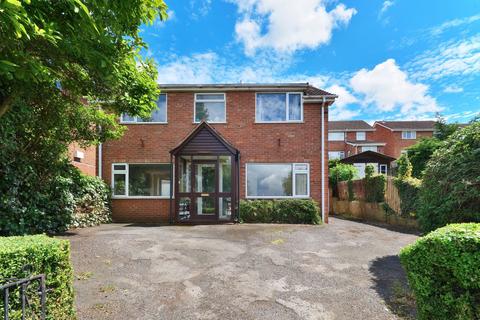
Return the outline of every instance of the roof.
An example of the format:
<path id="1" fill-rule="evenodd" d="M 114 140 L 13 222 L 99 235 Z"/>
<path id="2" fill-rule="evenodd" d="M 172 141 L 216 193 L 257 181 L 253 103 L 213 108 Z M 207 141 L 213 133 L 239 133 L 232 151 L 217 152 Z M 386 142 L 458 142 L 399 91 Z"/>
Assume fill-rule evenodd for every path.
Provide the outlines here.
<path id="1" fill-rule="evenodd" d="M 329 131 L 372 131 L 374 130 L 372 126 L 371 126 L 366 122 L 362 120 L 353 120 L 349 121 L 329 121 L 328 124 Z"/>
<path id="2" fill-rule="evenodd" d="M 300 91 L 304 93 L 304 99 L 326 98 L 327 101 L 332 101 L 338 96 L 323 90 L 315 87 L 307 83 L 226 83 L 220 84 L 159 84 L 159 88 L 165 92 L 178 91 L 188 92 L 189 91 L 210 91 L 214 90 L 229 91 L 293 91 Z"/>
<path id="3" fill-rule="evenodd" d="M 388 162 L 388 163 L 396 160 L 396 158 L 380 153 L 373 151 L 363 151 L 365 152 L 358 153 L 354 155 L 341 159 L 340 162 L 345 163 L 352 163 L 365 161 L 367 163 L 373 159 L 378 160 L 380 161 L 378 162 Z"/>
<path id="4" fill-rule="evenodd" d="M 394 131 L 410 130 L 425 131 L 434 131 L 435 127 L 435 121 L 375 121 L 374 126 L 378 124 L 383 126 Z"/>

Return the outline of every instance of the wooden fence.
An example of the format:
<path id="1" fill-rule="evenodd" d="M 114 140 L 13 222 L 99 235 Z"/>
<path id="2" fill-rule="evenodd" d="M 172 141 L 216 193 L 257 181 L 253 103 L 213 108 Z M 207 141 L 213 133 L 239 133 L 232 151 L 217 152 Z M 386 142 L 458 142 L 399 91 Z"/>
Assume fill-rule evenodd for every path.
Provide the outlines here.
<path id="1" fill-rule="evenodd" d="M 398 190 L 394 184 L 393 177 L 387 177 L 385 195 L 385 201 L 389 206 L 391 208 L 398 214 L 402 213 L 401 212 L 401 202 Z"/>

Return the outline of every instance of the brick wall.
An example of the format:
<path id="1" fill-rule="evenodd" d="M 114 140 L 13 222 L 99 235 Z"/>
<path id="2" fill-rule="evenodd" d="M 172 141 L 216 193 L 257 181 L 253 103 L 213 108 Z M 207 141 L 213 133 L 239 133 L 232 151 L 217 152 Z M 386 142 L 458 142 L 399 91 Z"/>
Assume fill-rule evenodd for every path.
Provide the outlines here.
<path id="1" fill-rule="evenodd" d="M 240 173 L 240 198 L 245 198 L 245 163 L 250 162 L 306 162 L 310 163 L 310 197 L 321 203 L 321 104 L 304 104 L 304 123 L 260 124 L 255 122 L 255 92 L 226 92 L 227 124 L 211 124 L 221 135 L 239 150 L 241 154 Z M 102 174 L 105 181 L 111 184 L 111 165 L 116 162 L 135 163 L 170 163 L 169 151 L 179 144 L 196 126 L 193 122 L 194 92 L 173 92 L 167 94 L 168 104 L 167 108 L 168 124 L 130 124 L 126 133 L 120 140 L 107 142 L 103 144 Z M 115 221 L 167 221 L 169 213 L 169 200 L 163 199 L 113 199 L 113 216 Z M 326 149 L 325 158 L 325 197 L 328 197 L 328 154 Z M 328 107 L 325 113 L 325 122 L 328 122 Z M 326 211 L 328 213 L 328 203 L 324 203 Z M 325 134 L 325 147 L 327 150 L 327 138 Z"/>
<path id="2" fill-rule="evenodd" d="M 73 165 L 80 169 L 83 173 L 94 177 L 97 173 L 97 150 L 95 146 L 85 148 L 81 148 L 77 143 L 74 143 L 69 146 L 69 158 Z M 81 159 L 74 159 L 77 151 L 83 152 L 85 158 Z"/>
<path id="3" fill-rule="evenodd" d="M 377 124 L 375 127 L 375 139 L 378 141 L 382 141 L 386 143 L 383 153 L 398 159 L 401 155 L 401 151 L 414 144 L 424 137 L 433 137 L 433 131 L 416 131 L 416 139 L 402 139 L 402 131 L 392 131 L 389 129 Z"/>

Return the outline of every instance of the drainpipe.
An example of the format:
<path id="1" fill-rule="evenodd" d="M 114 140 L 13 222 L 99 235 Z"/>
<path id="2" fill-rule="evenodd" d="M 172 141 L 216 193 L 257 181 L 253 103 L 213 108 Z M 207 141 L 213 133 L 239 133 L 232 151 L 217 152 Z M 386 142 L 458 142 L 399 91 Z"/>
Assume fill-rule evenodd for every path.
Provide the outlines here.
<path id="1" fill-rule="evenodd" d="M 170 154 L 170 196 L 169 215 L 169 223 L 172 224 L 173 224 L 173 216 L 172 211 L 173 213 L 173 207 L 172 207 L 174 180 L 175 180 L 173 166 L 173 156 L 174 155 Z"/>
<path id="2" fill-rule="evenodd" d="M 321 212 L 322 218 L 322 222 L 325 223 L 325 115 L 324 117 L 325 104 L 326 100 L 324 96 L 322 97 L 321 118 L 321 128 L 322 132 L 321 137 L 321 163 L 322 169 L 321 167 L 321 172 L 322 178 L 321 176 L 322 188 L 321 187 L 322 196 L 321 194 L 322 204 Z"/>
<path id="3" fill-rule="evenodd" d="M 103 179 L 102 174 L 102 143 L 100 143 L 98 147 L 98 170 L 97 175 L 102 179 Z"/>

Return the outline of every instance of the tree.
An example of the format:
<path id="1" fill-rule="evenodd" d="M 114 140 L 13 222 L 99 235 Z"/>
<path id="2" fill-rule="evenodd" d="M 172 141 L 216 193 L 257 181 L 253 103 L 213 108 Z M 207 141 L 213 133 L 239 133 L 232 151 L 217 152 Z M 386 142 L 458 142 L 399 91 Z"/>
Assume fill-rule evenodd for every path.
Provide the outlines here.
<path id="1" fill-rule="evenodd" d="M 423 138 L 418 142 L 407 149 L 408 157 L 412 165 L 412 176 L 417 178 L 421 178 L 424 170 L 428 161 L 431 157 L 435 150 L 436 150 L 442 145 L 442 141 L 436 138 Z"/>
<path id="2" fill-rule="evenodd" d="M 439 113 L 437 116 L 437 120 L 434 126 L 435 131 L 434 132 L 434 137 L 441 141 L 445 140 L 456 131 L 460 128 L 459 124 L 457 123 L 447 123 L 445 119 Z"/>
<path id="3" fill-rule="evenodd" d="M 425 170 L 420 194 L 418 215 L 420 224 L 425 231 L 430 231 L 450 223 L 465 222 L 480 222 L 480 122 L 477 121 L 462 129 L 457 131 L 449 137 L 441 147 L 435 151 Z"/>
<path id="4" fill-rule="evenodd" d="M 412 172 L 413 168 L 411 163 L 407 154 L 402 154 L 402 156 L 397 160 L 398 170 L 397 168 L 398 174 L 396 175 L 400 178 L 408 178 L 412 176 Z"/>
<path id="5" fill-rule="evenodd" d="M 158 17 L 165 20 L 167 7 L 162 0 L 107 1 L 97 0 L 73 0 L 53 1 L 31 0 L 25 1 L 7 0 L 0 2 L 0 11 L 2 15 L 0 22 L 0 51 L 2 55 L 0 61 L 0 117 L 19 102 L 35 107 L 46 108 L 56 103 L 74 105 L 82 110 L 84 115 L 77 115 L 89 119 L 92 132 L 86 136 L 77 135 L 77 138 L 89 142 L 117 135 L 120 129 L 116 121 L 118 115 L 123 112 L 144 117 L 148 117 L 154 108 L 158 93 L 156 82 L 156 69 L 152 60 L 142 58 L 139 52 L 146 47 L 139 34 L 139 26 L 144 23 L 151 24 Z M 101 136 L 96 130 L 99 120 L 104 132 Z M 89 102 L 89 107 L 84 106 L 85 102 Z"/>

